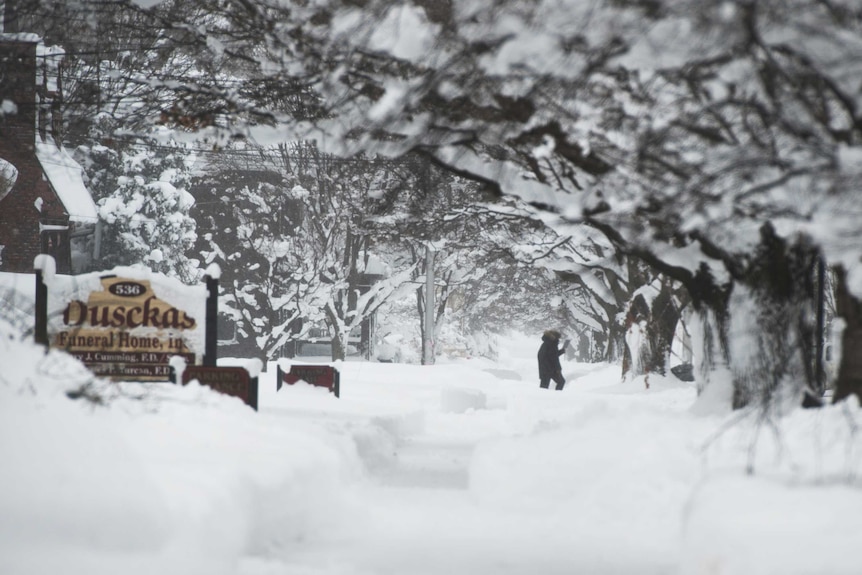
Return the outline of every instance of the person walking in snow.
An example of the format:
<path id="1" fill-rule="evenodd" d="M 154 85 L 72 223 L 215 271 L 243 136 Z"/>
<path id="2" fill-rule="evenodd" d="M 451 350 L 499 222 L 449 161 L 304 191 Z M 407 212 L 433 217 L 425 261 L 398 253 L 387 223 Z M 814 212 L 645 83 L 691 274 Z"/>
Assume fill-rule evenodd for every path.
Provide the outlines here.
<path id="1" fill-rule="evenodd" d="M 561 350 L 558 347 L 561 335 L 559 331 L 553 330 L 546 330 L 542 337 L 542 343 L 538 353 L 538 362 L 540 381 L 540 387 L 547 389 L 552 379 L 556 384 L 556 390 L 562 390 L 565 384 L 565 380 L 562 375 L 559 356 L 563 354 L 569 342 L 566 339 Z"/>

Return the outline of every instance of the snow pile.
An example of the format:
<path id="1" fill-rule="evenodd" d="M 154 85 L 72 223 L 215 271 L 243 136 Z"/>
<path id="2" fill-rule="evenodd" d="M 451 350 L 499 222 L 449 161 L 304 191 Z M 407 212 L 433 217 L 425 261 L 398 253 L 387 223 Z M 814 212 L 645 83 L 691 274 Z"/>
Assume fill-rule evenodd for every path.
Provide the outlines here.
<path id="1" fill-rule="evenodd" d="M 862 494 L 857 483 L 862 474 L 862 411 L 855 396 L 847 401 L 815 410 L 797 409 L 786 417 L 776 418 L 767 412 L 755 411 L 733 414 L 728 420 L 734 424 L 720 428 L 707 441 L 702 452 L 711 472 L 694 492 L 688 504 L 684 532 L 682 573 L 718 573 L 725 575 L 780 573 L 790 575 L 816 573 L 842 575 L 860 572 L 858 563 L 846 553 L 862 533 Z M 744 470 L 752 470 L 753 476 L 744 475 Z"/>
<path id="2" fill-rule="evenodd" d="M 528 405 L 527 396 L 511 401 L 507 411 L 509 435 L 488 438 L 477 445 L 470 464 L 469 485 L 471 494 L 482 508 L 501 510 L 507 516 L 524 517 L 533 538 L 560 549 L 559 558 L 568 557 L 587 572 L 748 575 L 761 574 L 858 573 L 858 564 L 848 551 L 862 530 L 862 495 L 857 486 L 862 473 L 862 411 L 855 400 L 817 410 L 797 409 L 786 417 L 773 419 L 760 412 L 711 413 L 695 412 L 692 387 L 651 375 L 650 390 L 645 389 L 642 378 L 619 384 L 619 370 L 595 370 L 580 377 L 570 364 L 563 367 L 569 381 L 563 393 L 536 393 Z"/>
<path id="3" fill-rule="evenodd" d="M 195 320 L 195 326 L 182 332 L 183 343 L 193 352 L 202 355 L 204 349 L 207 291 L 205 284 L 187 286 L 179 280 L 161 273 L 153 272 L 146 268 L 133 266 L 119 266 L 107 271 L 101 271 L 71 276 L 54 274 L 55 264 L 51 256 L 39 255 L 34 266 L 38 269 L 45 269 L 44 282 L 48 289 L 48 302 L 49 334 L 53 335 L 69 327 L 63 323 L 64 311 L 71 301 L 88 302 L 91 293 L 104 291 L 103 279 L 115 277 L 144 281 L 148 281 L 156 298 L 182 311 Z M 164 333 L 163 329 L 143 325 L 129 330 L 130 335 L 150 335 Z M 215 271 L 218 266 L 210 266 L 207 271 Z"/>
<path id="4" fill-rule="evenodd" d="M 276 424 L 236 400 L 192 383 L 188 386 L 124 384 L 116 385 L 96 380 L 76 361 L 62 352 L 50 352 L 10 335 L 14 331 L 6 325 L 0 345 L 0 356 L 21 360 L 5 366 L 0 387 L 0 572 L 21 574 L 58 572 L 75 573 L 207 574 L 234 573 L 240 557 L 251 555 L 301 539 L 307 530 L 325 530 L 343 511 L 342 485 L 357 472 L 351 444 L 311 425 L 298 428 Z M 82 389 L 83 384 L 92 400 L 67 398 L 68 392 Z"/>
<path id="5" fill-rule="evenodd" d="M 478 390 L 466 388 L 446 387 L 441 392 L 441 408 L 443 412 L 460 413 L 464 413 L 472 409 L 484 409 L 486 406 L 486 398 L 485 394 Z"/>
<path id="6" fill-rule="evenodd" d="M 571 405 L 568 413 L 549 414 L 535 422 L 532 430 L 522 435 L 485 442 L 478 446 L 470 469 L 470 490 L 482 505 L 504 509 L 511 513 L 541 516 L 543 523 L 561 530 L 559 542 L 572 547 L 571 554 L 613 573 L 653 572 L 648 566 L 671 567 L 677 548 L 678 522 L 692 485 L 699 476 L 697 452 L 699 444 L 698 439 L 706 434 L 705 426 L 693 422 L 689 433 L 680 433 L 681 414 L 668 409 L 651 409 L 622 395 L 613 395 L 578 406 Z M 625 553 L 621 552 L 620 537 L 625 537 Z"/>
<path id="7" fill-rule="evenodd" d="M 564 362 L 565 390 L 539 390 L 535 364 L 536 338 L 507 337 L 500 345 L 500 359 L 455 359 L 432 366 L 369 362 L 334 362 L 340 373 L 340 397 L 302 382 L 276 390 L 276 363 L 260 373 L 260 412 L 199 385 L 111 384 L 94 379 L 71 357 L 20 341 L 13 327 L 0 322 L 0 358 L 16 358 L 0 376 L 0 573 L 224 574 L 459 573 L 585 573 L 719 575 L 859 573 L 853 544 L 862 532 L 862 441 L 862 410 L 855 400 L 817 410 L 798 409 L 779 419 L 768 412 L 720 412 L 695 406 L 696 384 L 653 376 L 621 382 L 619 366 Z"/>
<path id="8" fill-rule="evenodd" d="M 764 575 L 775 573 L 786 575 L 825 573 L 832 575 L 854 575 L 860 572 L 859 562 L 848 557 L 848 550 L 855 549 L 862 534 L 862 498 L 858 489 L 845 485 L 802 485 L 778 482 L 758 477 L 729 476 L 708 482 L 694 495 L 685 526 L 685 552 L 683 556 L 681 574 Z"/>

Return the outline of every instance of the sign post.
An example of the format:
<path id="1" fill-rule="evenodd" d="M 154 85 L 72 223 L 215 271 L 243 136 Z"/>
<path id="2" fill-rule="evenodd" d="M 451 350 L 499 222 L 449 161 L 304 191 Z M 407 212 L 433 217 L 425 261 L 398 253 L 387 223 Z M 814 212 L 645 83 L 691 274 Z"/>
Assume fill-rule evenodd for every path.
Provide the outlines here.
<path id="1" fill-rule="evenodd" d="M 48 321 L 48 314 L 47 310 L 48 306 L 48 294 L 47 287 L 44 282 L 43 271 L 40 266 L 35 269 L 36 284 L 35 307 L 35 320 L 34 339 L 36 344 L 44 345 L 47 351 L 49 344 L 47 325 Z"/>
<path id="2" fill-rule="evenodd" d="M 206 303 L 206 321 L 205 344 L 203 363 L 205 366 L 215 367 L 217 363 L 217 329 L 218 307 L 218 290 L 219 278 L 217 274 L 208 269 L 205 278 L 205 282 L 208 293 Z"/>

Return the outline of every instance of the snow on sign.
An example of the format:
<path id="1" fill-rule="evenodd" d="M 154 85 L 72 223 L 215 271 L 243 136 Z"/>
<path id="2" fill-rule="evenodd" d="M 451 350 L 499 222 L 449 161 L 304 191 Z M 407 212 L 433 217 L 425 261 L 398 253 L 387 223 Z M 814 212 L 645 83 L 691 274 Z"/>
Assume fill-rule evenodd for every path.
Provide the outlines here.
<path id="1" fill-rule="evenodd" d="M 66 351 L 77 358 L 97 375 L 119 380 L 170 380 L 171 371 L 169 361 L 171 356 L 182 356 L 190 366 L 204 363 L 207 288 L 203 286 L 186 286 L 177 280 L 136 268 L 116 268 L 112 271 L 74 276 L 59 276 L 37 265 L 37 341 L 39 337 L 39 280 L 45 285 L 46 327 L 42 337 L 49 346 Z"/>
<path id="2" fill-rule="evenodd" d="M 197 364 L 194 352 L 186 342 L 185 332 L 199 329 L 198 318 L 157 297 L 150 281 L 108 276 L 100 277 L 102 290 L 90 292 L 85 302 L 76 298 L 67 302 L 61 316 L 62 324 L 51 336 L 50 346 L 65 350 L 83 362 L 97 375 L 126 378 L 167 379 L 170 374 L 168 360 L 171 355 L 182 355 L 189 364 Z"/>
<path id="3" fill-rule="evenodd" d="M 184 369 L 182 375 L 182 383 L 186 384 L 195 378 L 201 384 L 211 388 L 221 393 L 239 398 L 254 409 L 258 410 L 258 378 L 250 376 L 249 372 L 244 367 L 224 366 L 215 367 L 203 366 L 189 366 Z"/>

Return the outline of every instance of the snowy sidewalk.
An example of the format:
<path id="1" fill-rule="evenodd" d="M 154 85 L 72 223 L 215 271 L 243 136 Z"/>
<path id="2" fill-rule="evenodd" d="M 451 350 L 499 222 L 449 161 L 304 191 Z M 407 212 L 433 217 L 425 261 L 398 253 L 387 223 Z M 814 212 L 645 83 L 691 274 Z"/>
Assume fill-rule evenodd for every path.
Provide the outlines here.
<path id="1" fill-rule="evenodd" d="M 666 472 L 656 478 L 651 445 L 666 442 L 675 433 L 661 422 L 679 417 L 679 405 L 689 405 L 695 396 L 689 388 L 668 391 L 669 409 L 651 409 L 629 394 L 611 398 L 594 391 L 609 388 L 607 382 L 590 381 L 588 373 L 560 393 L 538 389 L 530 383 L 491 373 L 472 372 L 469 387 L 439 381 L 461 381 L 468 372 L 459 367 L 461 380 L 453 380 L 433 373 L 453 369 L 444 365 L 424 369 L 420 378 L 415 366 L 347 366 L 342 377 L 342 399 L 338 403 L 313 388 L 291 390 L 280 398 L 269 397 L 280 417 L 301 417 L 302 408 L 312 410 L 318 423 L 354 432 L 367 473 L 366 479 L 351 486 L 352 509 L 329 530 L 289 543 L 265 557 L 248 557 L 242 564 L 242 575 L 286 573 L 330 574 L 427 573 L 561 573 L 669 573 L 677 561 L 676 549 L 680 512 L 693 483 L 689 440 L 681 436 L 671 444 L 688 454 L 671 473 L 679 476 L 668 482 Z M 460 408 L 458 397 L 469 403 L 469 388 L 482 393 L 485 409 Z M 401 412 L 394 410 L 393 395 L 400 395 Z M 643 434 L 632 418 L 655 434 Z M 405 371 L 414 371 L 409 382 L 400 379 Z M 622 418 L 630 421 L 625 429 L 618 428 Z M 619 553 L 619 543 L 625 542 L 626 553 Z M 332 403 L 328 414 L 321 404 Z M 657 494 L 651 490 L 664 481 Z"/>

